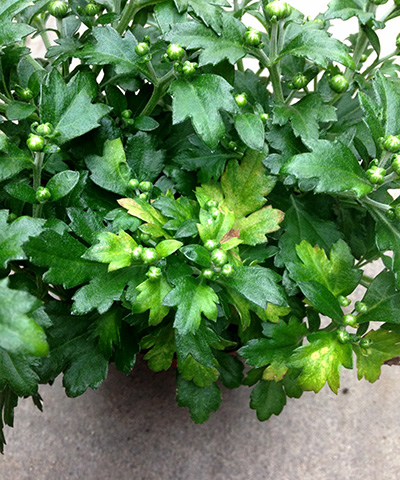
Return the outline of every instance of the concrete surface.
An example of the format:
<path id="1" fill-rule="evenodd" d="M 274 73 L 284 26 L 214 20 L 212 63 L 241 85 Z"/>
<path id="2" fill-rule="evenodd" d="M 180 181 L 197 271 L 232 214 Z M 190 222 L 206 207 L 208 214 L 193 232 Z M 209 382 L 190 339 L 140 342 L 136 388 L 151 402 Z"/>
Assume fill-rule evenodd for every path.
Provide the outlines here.
<path id="1" fill-rule="evenodd" d="M 175 402 L 175 372 L 152 373 L 140 362 L 128 378 L 111 367 L 109 377 L 97 392 L 89 391 L 78 399 L 66 399 L 60 381 L 52 387 L 46 386 L 40 389 L 46 405 L 43 415 L 27 400 L 22 402 L 16 413 L 15 429 L 7 431 L 6 455 L 0 459 L 0 478 L 10 480 L 236 480 L 260 480 L 276 478 L 283 480 L 398 480 L 400 476 L 400 402 L 400 368 L 385 366 L 380 380 L 374 385 L 357 381 L 355 371 L 344 371 L 341 390 L 337 397 L 325 387 L 318 395 L 307 393 L 299 400 L 290 400 L 281 415 L 263 423 L 257 421 L 255 413 L 248 408 L 249 387 L 223 392 L 223 403 L 219 411 L 212 415 L 208 423 L 196 425 L 191 422 L 187 409 L 180 409 Z"/>

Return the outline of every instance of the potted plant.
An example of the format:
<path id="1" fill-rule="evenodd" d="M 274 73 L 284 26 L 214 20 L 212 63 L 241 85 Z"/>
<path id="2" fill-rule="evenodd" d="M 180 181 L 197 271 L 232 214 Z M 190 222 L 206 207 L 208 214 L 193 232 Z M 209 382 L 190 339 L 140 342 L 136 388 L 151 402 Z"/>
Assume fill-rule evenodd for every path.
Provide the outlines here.
<path id="1" fill-rule="evenodd" d="M 140 352 L 153 371 L 167 370 L 176 362 L 178 404 L 189 409 L 194 422 L 204 422 L 221 403 L 220 381 L 225 387 L 253 386 L 250 404 L 261 421 L 281 412 L 288 397 L 300 397 L 304 390 L 318 392 L 327 382 L 335 394 L 340 386 L 340 367 L 357 368 L 358 378 L 376 382 L 384 363 L 400 355 L 400 203 L 392 191 L 400 186 L 400 85 L 396 57 L 400 41 L 392 54 L 382 58 L 377 31 L 400 14 L 399 0 L 332 1 L 326 12 L 311 20 L 285 2 L 206 0 L 37 0 L 7 0 L 0 5 L 0 185 L 0 398 L 1 426 L 13 424 L 13 412 L 19 397 L 30 397 L 41 408 L 38 387 L 62 375 L 67 396 L 75 397 L 103 383 L 110 362 L 129 375 Z M 360 29 L 343 44 L 329 34 L 330 19 L 357 17 Z M 373 279 L 365 274 L 363 268 L 380 258 L 383 270 Z M 27 45 L 33 37 L 47 48 L 43 56 L 35 56 Z M 261 29 L 246 28 L 241 19 L 246 13 L 257 20 Z M 254 71 L 243 66 L 249 57 L 259 62 Z M 361 298 L 353 305 L 349 296 L 360 286 Z M 377 7 L 386 3 L 386 11 L 377 16 Z"/>

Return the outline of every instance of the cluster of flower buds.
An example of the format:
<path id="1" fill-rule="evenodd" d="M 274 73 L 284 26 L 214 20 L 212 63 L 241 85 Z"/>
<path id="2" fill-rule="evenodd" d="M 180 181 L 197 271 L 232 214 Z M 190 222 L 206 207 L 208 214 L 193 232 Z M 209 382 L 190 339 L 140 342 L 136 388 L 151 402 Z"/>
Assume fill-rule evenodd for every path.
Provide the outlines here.
<path id="1" fill-rule="evenodd" d="M 150 199 L 150 194 L 153 188 L 153 186 L 152 182 L 148 181 L 141 181 L 141 183 L 138 179 L 134 178 L 129 180 L 129 187 L 133 190 L 135 190 L 135 192 L 138 196 L 141 199 L 146 201 Z"/>

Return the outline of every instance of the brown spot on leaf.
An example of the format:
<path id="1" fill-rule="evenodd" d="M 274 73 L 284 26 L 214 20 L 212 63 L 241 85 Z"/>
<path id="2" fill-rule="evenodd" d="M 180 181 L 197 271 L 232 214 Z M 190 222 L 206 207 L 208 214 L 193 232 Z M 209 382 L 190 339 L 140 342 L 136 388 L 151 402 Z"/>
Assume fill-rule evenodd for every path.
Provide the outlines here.
<path id="1" fill-rule="evenodd" d="M 229 231 L 221 238 L 220 243 L 221 244 L 223 244 L 227 242 L 233 238 L 239 238 L 240 234 L 240 230 L 236 230 L 232 228 L 230 231 Z"/>

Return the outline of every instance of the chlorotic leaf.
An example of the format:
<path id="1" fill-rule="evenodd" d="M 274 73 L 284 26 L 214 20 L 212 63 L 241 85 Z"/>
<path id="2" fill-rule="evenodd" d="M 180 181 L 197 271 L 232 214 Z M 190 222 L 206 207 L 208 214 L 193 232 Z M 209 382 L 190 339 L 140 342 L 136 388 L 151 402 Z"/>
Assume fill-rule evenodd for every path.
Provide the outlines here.
<path id="1" fill-rule="evenodd" d="M 171 291 L 171 287 L 165 279 L 162 277 L 155 280 L 147 280 L 136 287 L 140 293 L 136 298 L 132 306 L 132 313 L 142 313 L 149 310 L 149 325 L 158 325 L 169 312 L 169 308 L 162 303 L 167 294 Z"/>

